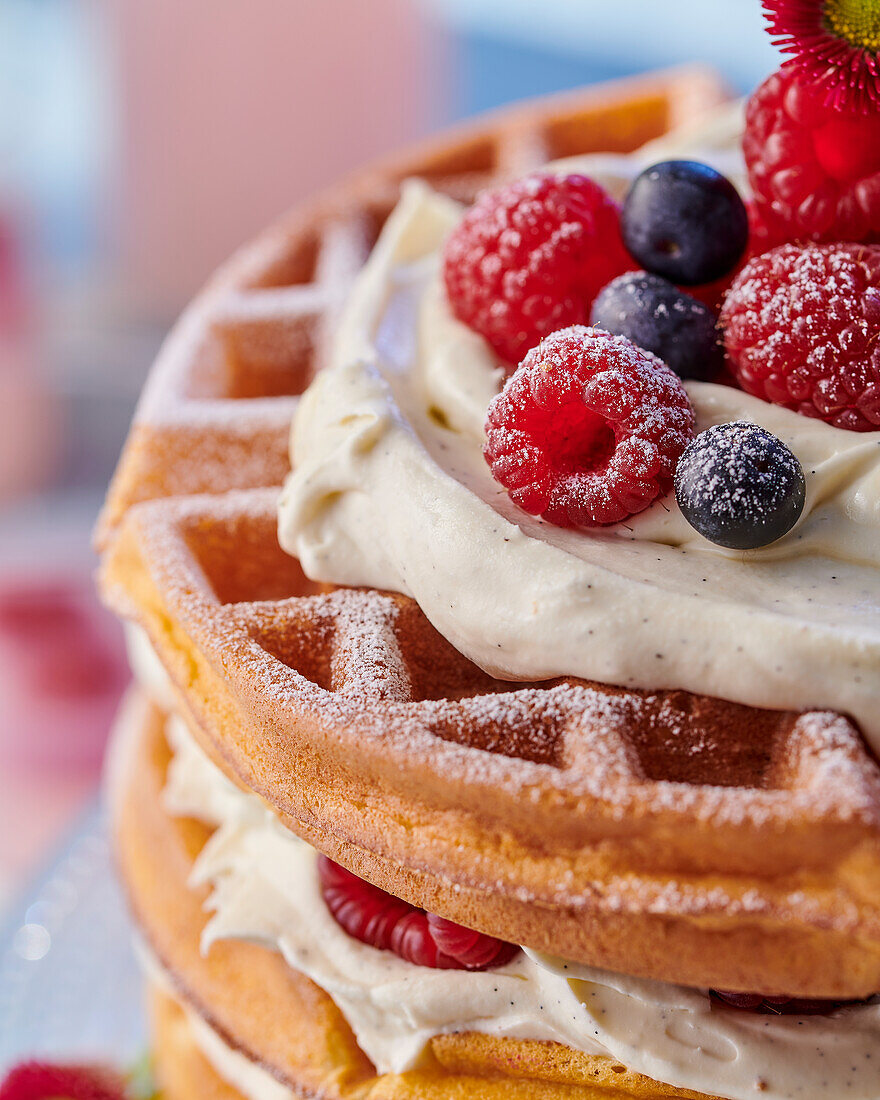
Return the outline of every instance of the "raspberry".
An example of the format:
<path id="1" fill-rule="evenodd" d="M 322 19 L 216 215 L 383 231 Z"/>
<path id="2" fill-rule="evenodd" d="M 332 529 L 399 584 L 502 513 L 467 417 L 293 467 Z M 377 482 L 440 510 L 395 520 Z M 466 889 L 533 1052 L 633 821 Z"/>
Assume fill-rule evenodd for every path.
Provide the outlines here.
<path id="1" fill-rule="evenodd" d="M 694 414 L 682 382 L 665 363 L 624 338 L 598 329 L 574 326 L 551 335 L 528 353 L 501 393 L 488 405 L 484 454 L 495 478 L 508 489 L 511 499 L 524 510 L 562 527 L 590 527 L 616 523 L 643 510 L 670 487 L 678 459 L 694 435 Z"/>
<path id="2" fill-rule="evenodd" d="M 880 247 L 850 244 L 809 245 L 803 248 L 788 244 L 752 259 L 733 283 L 720 316 L 730 367 L 747 393 L 852 431 L 872 431 L 880 428 Z"/>
<path id="3" fill-rule="evenodd" d="M 318 871 L 324 900 L 337 923 L 352 937 L 380 950 L 391 950 L 401 958 L 416 965 L 444 969 L 481 970 L 506 964 L 517 951 L 516 947 L 421 910 L 366 882 L 324 856 L 319 856 Z"/>
<path id="4" fill-rule="evenodd" d="M 749 100 L 743 147 L 758 216 L 772 244 L 796 240 L 880 242 L 880 113 L 863 114 L 824 105 L 824 93 L 798 70 L 797 62 L 788 62 L 759 87 Z"/>
<path id="5" fill-rule="evenodd" d="M 21 1064 L 12 1069 L 0 1086 L 0 1100 L 124 1100 L 124 1090 L 120 1078 L 110 1071 L 91 1067 L 54 1065 L 33 1061 Z"/>
<path id="6" fill-rule="evenodd" d="M 444 252 L 444 278 L 448 297 L 456 317 L 484 336 L 499 356 L 514 365 L 543 337 L 567 325 L 586 323 L 594 297 L 615 276 L 634 267 L 621 241 L 618 207 L 599 185 L 583 175 L 556 176 L 538 173 L 501 188 L 483 193 L 448 239 Z"/>

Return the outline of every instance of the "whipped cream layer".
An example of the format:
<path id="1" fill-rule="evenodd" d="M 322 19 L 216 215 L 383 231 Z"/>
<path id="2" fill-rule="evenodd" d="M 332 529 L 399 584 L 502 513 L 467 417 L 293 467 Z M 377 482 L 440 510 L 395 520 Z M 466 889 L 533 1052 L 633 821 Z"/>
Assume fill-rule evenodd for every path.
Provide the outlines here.
<path id="1" fill-rule="evenodd" d="M 154 703 L 166 714 L 174 712 L 178 703 L 176 692 L 172 682 L 163 664 L 144 629 L 133 622 L 127 620 L 123 625 L 124 637 L 127 659 L 135 680 Z"/>
<path id="2" fill-rule="evenodd" d="M 259 1065 L 240 1052 L 235 1050 L 200 1016 L 188 1007 L 183 1007 L 191 1035 L 203 1056 L 222 1079 L 249 1100 L 298 1100 L 298 1096 Z"/>
<path id="3" fill-rule="evenodd" d="M 171 977 L 164 969 L 148 945 L 136 935 L 134 941 L 135 954 L 144 975 L 155 988 L 174 1001 L 183 1012 L 190 1035 L 197 1048 L 218 1076 L 249 1100 L 298 1100 L 294 1093 L 265 1069 L 240 1051 L 231 1047 L 217 1031 L 193 1008 L 180 998 Z"/>
<path id="4" fill-rule="evenodd" d="M 168 812 L 194 817 L 218 827 L 193 868 L 194 885 L 208 883 L 214 888 L 208 904 L 213 914 L 203 934 L 203 951 L 220 938 L 244 939 L 279 950 L 292 967 L 308 976 L 333 998 L 379 1072 L 401 1072 L 416 1065 L 431 1036 L 468 1030 L 512 1038 L 556 1041 L 588 1054 L 608 1057 L 663 1083 L 738 1100 L 753 1100 L 757 1092 L 768 1100 L 824 1100 L 831 1095 L 870 1100 L 880 1096 L 880 1006 L 853 1007 L 826 1017 L 773 1017 L 714 1007 L 708 996 L 700 991 L 626 977 L 525 950 L 503 968 L 475 973 L 419 967 L 352 939 L 335 922 L 321 897 L 314 850 L 283 827 L 260 799 L 235 787 L 200 749 L 180 719 L 172 719 L 168 730 L 174 753 L 165 794 Z M 254 1100 L 262 1100 L 243 1079 L 247 1064 L 227 1060 L 211 1037 L 203 1035 L 205 1052 L 225 1078 L 242 1082 L 242 1090 Z"/>
<path id="5" fill-rule="evenodd" d="M 314 580 L 400 591 L 413 597 L 431 622 L 458 650 L 495 677 L 532 681 L 567 675 L 645 689 L 683 689 L 751 705 L 782 709 L 833 709 L 853 716 L 876 751 L 880 743 L 880 433 L 849 433 L 717 384 L 687 382 L 699 429 L 738 419 L 754 421 L 782 439 L 801 460 L 807 481 L 806 508 L 794 530 L 767 548 L 746 552 L 725 550 L 706 541 L 684 520 L 671 493 L 625 524 L 588 531 L 566 531 L 531 517 L 513 505 L 482 459 L 484 412 L 506 376 L 483 338 L 453 318 L 440 280 L 440 248 L 462 215 L 460 206 L 415 180 L 408 184 L 351 295 L 337 332 L 330 364 L 315 380 L 299 404 L 290 445 L 294 469 L 285 486 L 279 512 L 279 539 Z M 615 190 L 651 156 L 582 158 L 565 163 L 599 178 Z"/>

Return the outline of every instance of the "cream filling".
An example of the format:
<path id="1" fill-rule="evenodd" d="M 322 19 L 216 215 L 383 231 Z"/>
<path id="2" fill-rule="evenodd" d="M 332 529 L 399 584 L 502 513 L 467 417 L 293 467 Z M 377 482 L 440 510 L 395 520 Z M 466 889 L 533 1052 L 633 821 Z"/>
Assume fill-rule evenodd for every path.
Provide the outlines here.
<path id="1" fill-rule="evenodd" d="M 210 1026 L 205 1020 L 185 1005 L 184 1010 L 191 1034 L 201 1053 L 220 1077 L 249 1100 L 297 1100 L 296 1094 L 275 1078 L 269 1072 L 240 1052 L 233 1049 Z"/>
<path id="2" fill-rule="evenodd" d="M 735 419 L 754 420 L 784 440 L 801 460 L 808 484 L 804 516 L 787 536 L 765 549 L 744 553 L 724 550 L 704 540 L 685 522 L 671 494 L 625 524 L 587 532 L 565 531 L 531 517 L 514 506 L 487 468 L 481 453 L 485 408 L 502 383 L 503 373 L 483 339 L 453 318 L 439 280 L 439 249 L 462 212 L 456 204 L 416 181 L 409 183 L 353 291 L 338 329 L 330 366 L 318 375 L 298 406 L 291 445 L 294 470 L 286 482 L 279 511 L 279 539 L 312 579 L 399 591 L 413 597 L 436 628 L 466 657 L 501 679 L 534 681 L 566 674 L 642 689 L 683 689 L 757 706 L 785 709 L 831 709 L 853 715 L 875 750 L 880 748 L 880 433 L 845 432 L 717 384 L 687 383 L 699 429 Z"/>
<path id="3" fill-rule="evenodd" d="M 285 829 L 261 800 L 236 788 L 199 748 L 181 720 L 172 719 L 168 729 L 174 752 L 164 799 L 168 812 L 195 817 L 217 827 L 193 871 L 193 884 L 210 883 L 212 916 L 203 934 L 203 951 L 224 937 L 252 941 L 280 951 L 292 967 L 308 976 L 333 998 L 379 1072 L 401 1072 L 416 1065 L 432 1035 L 470 1030 L 513 1038 L 556 1041 L 587 1054 L 606 1056 L 663 1083 L 738 1100 L 752 1100 L 757 1090 L 769 1100 L 825 1100 L 829 1095 L 874 1100 L 880 1095 L 880 1005 L 847 1009 L 827 1017 L 771 1017 L 713 1008 L 708 996 L 695 990 L 617 975 L 526 950 L 501 969 L 481 973 L 435 970 L 415 966 L 352 939 L 336 923 L 323 903 L 317 877 L 314 850 Z"/>
<path id="4" fill-rule="evenodd" d="M 662 160 L 689 158 L 709 164 L 729 178 L 745 198 L 750 194 L 746 170 L 741 151 L 741 142 L 744 125 L 745 99 L 727 103 L 713 110 L 706 116 L 670 132 L 646 144 L 631 154 L 597 153 L 556 160 L 549 167 L 564 172 L 575 171 L 584 173 L 595 179 L 618 201 L 622 200 L 630 183 L 645 168 Z"/>
<path id="5" fill-rule="evenodd" d="M 124 638 L 129 665 L 136 681 L 157 707 L 167 714 L 173 712 L 177 705 L 175 689 L 163 664 L 144 629 L 135 623 L 128 621 L 124 623 Z"/>
<path id="6" fill-rule="evenodd" d="M 143 941 L 136 937 L 134 943 L 135 953 L 145 976 L 155 987 L 174 1000 L 184 1013 L 191 1036 L 199 1050 L 215 1072 L 226 1082 L 250 1100 L 296 1100 L 294 1093 L 253 1060 L 230 1046 L 208 1023 L 205 1019 L 179 997 L 171 979 L 151 950 Z"/>
<path id="7" fill-rule="evenodd" d="M 234 1051 L 198 1013 L 184 1007 L 190 1032 L 202 1054 L 220 1077 L 249 1100 L 297 1100 L 296 1095 L 264 1069 L 239 1051 Z"/>

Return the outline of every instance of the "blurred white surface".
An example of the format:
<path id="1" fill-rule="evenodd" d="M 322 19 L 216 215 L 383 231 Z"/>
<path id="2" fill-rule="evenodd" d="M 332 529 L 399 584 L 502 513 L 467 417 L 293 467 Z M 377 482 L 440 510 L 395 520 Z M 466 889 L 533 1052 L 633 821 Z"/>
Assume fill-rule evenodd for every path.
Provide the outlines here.
<path id="1" fill-rule="evenodd" d="M 18 898 L 29 877 L 46 859 L 95 794 L 98 782 L 96 754 L 107 729 L 89 725 L 89 714 L 104 727 L 108 724 L 112 699 L 103 707 L 86 697 L 81 714 L 72 698 L 69 724 L 57 728 L 58 752 L 54 753 L 47 742 L 40 753 L 36 739 L 51 711 L 36 700 L 30 709 L 11 692 L 0 716 L 0 925 L 7 907 Z M 99 503 L 98 492 L 79 492 L 34 498 L 0 512 L 0 595 L 43 583 L 51 588 L 53 581 L 75 585 L 87 598 L 95 561 L 88 541 Z M 0 637 L 0 659 L 5 659 L 0 676 L 15 674 L 16 663 L 9 661 L 3 647 L 14 642 L 13 636 Z M 10 752 L 10 738 L 21 738 L 22 752 Z M 63 659 L 56 647 L 48 646 L 51 661 Z M 117 628 L 108 618 L 102 621 L 115 635 Z M 46 676 L 52 678 L 53 668 L 46 668 Z"/>
<path id="2" fill-rule="evenodd" d="M 69 274 L 69 264 L 77 269 L 96 244 L 96 214 L 112 138 L 107 66 L 103 63 L 101 34 L 89 16 L 90 0 L 0 0 L 0 195 L 17 207 L 41 254 L 52 254 L 54 263 Z"/>
<path id="3" fill-rule="evenodd" d="M 12 1063 L 27 1057 L 108 1061 L 123 1067 L 139 1056 L 144 1042 L 141 984 L 131 945 L 129 921 L 112 871 L 110 853 L 101 813 L 96 808 L 83 823 L 56 864 L 48 871 L 27 901 L 0 928 L 0 1079 Z"/>

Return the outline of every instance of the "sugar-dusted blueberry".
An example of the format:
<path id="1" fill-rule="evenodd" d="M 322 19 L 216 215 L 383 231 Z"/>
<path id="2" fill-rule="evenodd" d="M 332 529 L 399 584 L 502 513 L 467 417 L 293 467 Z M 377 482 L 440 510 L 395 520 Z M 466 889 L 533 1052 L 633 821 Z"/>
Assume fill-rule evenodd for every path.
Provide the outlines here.
<path id="1" fill-rule="evenodd" d="M 697 436 L 684 451 L 677 465 L 674 481 L 676 499 L 687 522 L 709 541 L 728 548 L 746 550 L 768 545 L 785 535 L 796 523 L 804 508 L 806 487 L 803 470 L 797 458 L 782 441 L 761 427 L 746 421 L 737 421 L 711 427 Z"/>
<path id="2" fill-rule="evenodd" d="M 747 211 L 733 184 L 723 175 L 707 165 L 694 161 L 673 160 L 656 164 L 644 170 L 633 182 L 624 202 L 621 225 L 624 242 L 631 255 L 649 271 L 665 277 L 678 284 L 695 285 L 714 281 L 732 270 L 743 255 L 748 241 L 749 228 Z"/>
<path id="3" fill-rule="evenodd" d="M 591 324 L 626 337 L 639 347 L 656 355 L 682 378 L 706 380 L 716 375 L 724 359 L 714 314 L 707 306 L 662 277 L 640 271 L 623 274 L 606 285 L 596 298 L 591 313 Z"/>

